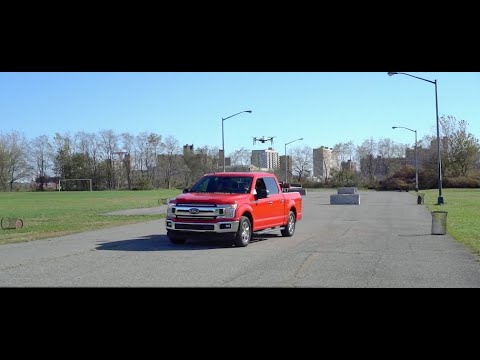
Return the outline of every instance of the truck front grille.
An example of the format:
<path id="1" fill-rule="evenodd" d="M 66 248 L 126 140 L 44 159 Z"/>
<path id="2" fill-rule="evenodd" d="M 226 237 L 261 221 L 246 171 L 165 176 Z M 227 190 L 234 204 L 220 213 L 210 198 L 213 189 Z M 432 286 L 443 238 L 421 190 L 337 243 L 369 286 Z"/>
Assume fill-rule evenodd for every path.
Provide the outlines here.
<path id="1" fill-rule="evenodd" d="M 214 225 L 204 224 L 175 224 L 175 229 L 180 230 L 214 230 Z"/>

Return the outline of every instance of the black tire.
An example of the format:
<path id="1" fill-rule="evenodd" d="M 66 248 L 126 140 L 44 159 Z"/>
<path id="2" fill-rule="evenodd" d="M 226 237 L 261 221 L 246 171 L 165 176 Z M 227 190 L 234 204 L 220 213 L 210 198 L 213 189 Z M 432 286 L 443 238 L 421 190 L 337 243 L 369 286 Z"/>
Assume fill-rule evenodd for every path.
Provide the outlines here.
<path id="1" fill-rule="evenodd" d="M 171 242 L 171 243 L 176 244 L 185 244 L 186 240 L 186 239 L 175 234 L 173 232 L 167 231 L 167 236 Z"/>
<path id="2" fill-rule="evenodd" d="M 250 221 L 248 217 L 242 216 L 240 220 L 239 227 L 234 239 L 234 245 L 238 247 L 246 247 L 249 243 L 251 239 L 252 235 L 252 230 Z"/>
<path id="3" fill-rule="evenodd" d="M 286 237 L 290 237 L 294 235 L 295 229 L 296 219 L 295 215 L 293 211 L 290 211 L 288 217 L 287 225 L 281 231 L 282 236 Z"/>

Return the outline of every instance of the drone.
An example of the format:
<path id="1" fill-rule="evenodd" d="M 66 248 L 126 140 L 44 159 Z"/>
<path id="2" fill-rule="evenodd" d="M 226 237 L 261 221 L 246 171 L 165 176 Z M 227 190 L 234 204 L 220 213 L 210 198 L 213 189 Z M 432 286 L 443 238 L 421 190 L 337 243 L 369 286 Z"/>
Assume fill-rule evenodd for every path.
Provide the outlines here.
<path id="1" fill-rule="evenodd" d="M 259 141 L 262 143 L 264 143 L 268 141 L 270 141 L 273 146 L 273 140 L 275 136 L 267 137 L 263 136 L 261 137 L 253 137 L 253 144 L 255 145 L 256 142 Z"/>

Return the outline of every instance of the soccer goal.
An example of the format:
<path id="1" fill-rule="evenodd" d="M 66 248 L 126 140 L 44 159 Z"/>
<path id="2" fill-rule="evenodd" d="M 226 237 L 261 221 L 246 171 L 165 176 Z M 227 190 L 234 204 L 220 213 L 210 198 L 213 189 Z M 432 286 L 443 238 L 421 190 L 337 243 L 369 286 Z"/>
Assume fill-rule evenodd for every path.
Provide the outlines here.
<path id="1" fill-rule="evenodd" d="M 59 181 L 59 186 L 58 190 L 61 191 L 61 190 L 68 191 L 88 191 L 86 190 L 92 191 L 92 179 L 62 179 L 60 180 Z M 69 184 L 67 188 L 67 182 L 72 182 L 70 183 Z M 62 182 L 64 185 L 63 189 L 62 187 Z"/>

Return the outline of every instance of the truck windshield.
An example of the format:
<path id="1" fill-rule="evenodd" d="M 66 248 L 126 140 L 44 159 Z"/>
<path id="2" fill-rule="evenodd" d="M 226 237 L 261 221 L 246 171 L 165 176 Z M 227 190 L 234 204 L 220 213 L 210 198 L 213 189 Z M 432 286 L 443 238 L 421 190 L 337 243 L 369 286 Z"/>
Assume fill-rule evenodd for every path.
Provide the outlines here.
<path id="1" fill-rule="evenodd" d="M 253 177 L 217 176 L 205 176 L 198 181 L 191 189 L 190 192 L 207 193 L 229 193 L 246 194 L 250 192 Z"/>

